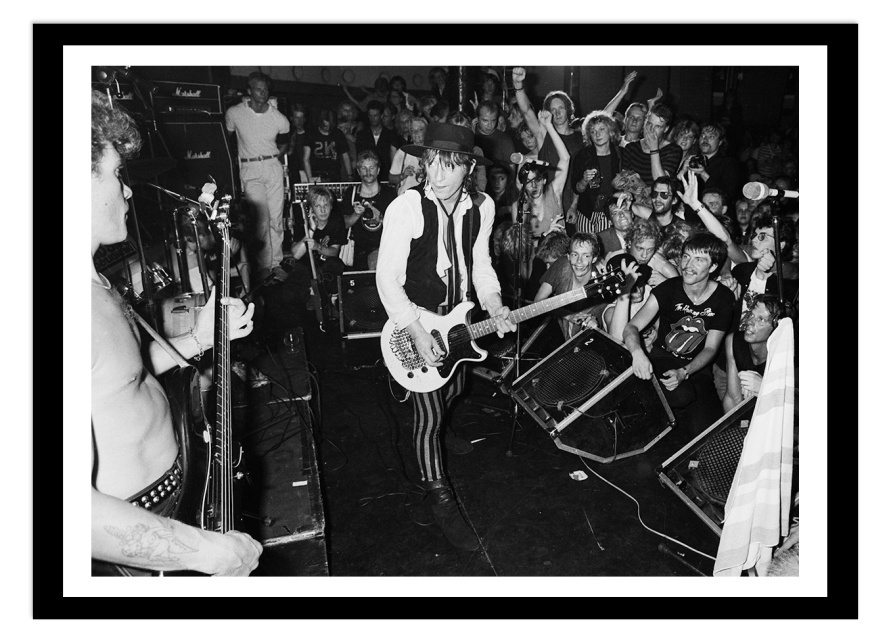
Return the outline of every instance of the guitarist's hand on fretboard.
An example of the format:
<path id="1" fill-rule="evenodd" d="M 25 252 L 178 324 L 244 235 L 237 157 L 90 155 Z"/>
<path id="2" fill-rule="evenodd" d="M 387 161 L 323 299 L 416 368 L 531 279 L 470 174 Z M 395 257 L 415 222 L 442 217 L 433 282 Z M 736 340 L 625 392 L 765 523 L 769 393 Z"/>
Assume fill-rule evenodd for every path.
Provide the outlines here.
<path id="1" fill-rule="evenodd" d="M 503 338 L 506 333 L 516 331 L 517 325 L 509 320 L 508 317 L 511 311 L 507 306 L 502 305 L 495 309 L 490 315 L 496 326 L 496 332 L 499 338 Z"/>
<path id="2" fill-rule="evenodd" d="M 241 299 L 234 297 L 225 297 L 220 301 L 228 309 L 230 339 L 236 339 L 246 336 L 253 331 L 253 316 L 255 308 L 253 302 L 247 305 Z M 212 287 L 209 296 L 196 321 L 195 335 L 197 342 L 201 344 L 201 351 L 206 350 L 214 345 L 215 315 L 215 306 L 216 288 Z"/>

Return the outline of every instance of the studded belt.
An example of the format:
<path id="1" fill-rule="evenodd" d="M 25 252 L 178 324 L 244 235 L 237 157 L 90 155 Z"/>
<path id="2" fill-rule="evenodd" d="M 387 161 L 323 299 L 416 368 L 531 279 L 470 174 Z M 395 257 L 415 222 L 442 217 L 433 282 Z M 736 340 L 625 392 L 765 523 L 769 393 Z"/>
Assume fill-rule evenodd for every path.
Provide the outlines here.
<path id="1" fill-rule="evenodd" d="M 262 156 L 250 158 L 239 158 L 240 162 L 245 163 L 251 162 L 260 161 L 276 158 L 277 155 L 270 155 L 266 156 Z"/>
<path id="2" fill-rule="evenodd" d="M 128 500 L 133 506 L 145 508 L 157 514 L 163 513 L 169 506 L 176 504 L 171 501 L 178 497 L 182 484 L 183 474 L 178 457 L 172 467 L 156 481 L 138 493 L 133 495 Z"/>

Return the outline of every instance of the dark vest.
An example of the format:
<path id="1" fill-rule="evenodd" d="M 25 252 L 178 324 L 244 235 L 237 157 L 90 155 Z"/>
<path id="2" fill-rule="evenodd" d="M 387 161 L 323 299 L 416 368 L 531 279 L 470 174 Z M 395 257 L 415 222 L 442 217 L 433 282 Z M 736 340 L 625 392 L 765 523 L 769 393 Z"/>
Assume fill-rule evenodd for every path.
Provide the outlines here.
<path id="1" fill-rule="evenodd" d="M 411 241 L 406 267 L 406 281 L 404 289 L 409 299 L 417 305 L 434 312 L 447 296 L 447 286 L 437 273 L 436 268 L 438 253 L 438 229 L 439 221 L 436 203 L 425 197 L 423 184 L 410 189 L 420 194 L 424 224 L 421 236 Z M 472 248 L 479 234 L 481 218 L 479 208 L 485 197 L 480 194 L 473 194 L 471 207 L 465 215 L 465 221 L 470 217 L 471 225 L 469 239 L 466 228 L 461 227 L 462 249 L 467 263 L 468 282 L 472 293 Z"/>

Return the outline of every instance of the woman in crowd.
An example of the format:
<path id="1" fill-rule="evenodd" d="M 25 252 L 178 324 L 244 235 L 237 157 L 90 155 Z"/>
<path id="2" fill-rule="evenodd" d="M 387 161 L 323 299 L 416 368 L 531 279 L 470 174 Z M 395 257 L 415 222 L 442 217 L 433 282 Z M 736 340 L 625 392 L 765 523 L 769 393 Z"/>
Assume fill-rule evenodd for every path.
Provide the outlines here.
<path id="1" fill-rule="evenodd" d="M 568 172 L 570 160 L 569 152 L 553 125 L 551 112 L 542 109 L 538 116 L 539 122 L 552 138 L 560 160 L 549 181 L 549 169 L 539 166 L 523 165 L 518 174 L 518 183 L 525 192 L 512 207 L 512 218 L 514 222 L 518 221 L 520 200 L 525 200 L 523 222 L 529 224 L 534 239 L 538 240 L 543 236 L 556 229 L 565 229 L 561 196 Z"/>
<path id="2" fill-rule="evenodd" d="M 619 125 L 611 115 L 602 111 L 593 111 L 587 115 L 582 124 L 582 130 L 585 147 L 573 157 L 570 181 L 573 193 L 577 195 L 575 220 L 569 222 L 575 224 L 576 230 L 594 233 L 607 229 L 610 225 L 606 204 L 614 191 L 612 182 L 622 169 L 621 155 L 617 145 L 621 135 Z"/>

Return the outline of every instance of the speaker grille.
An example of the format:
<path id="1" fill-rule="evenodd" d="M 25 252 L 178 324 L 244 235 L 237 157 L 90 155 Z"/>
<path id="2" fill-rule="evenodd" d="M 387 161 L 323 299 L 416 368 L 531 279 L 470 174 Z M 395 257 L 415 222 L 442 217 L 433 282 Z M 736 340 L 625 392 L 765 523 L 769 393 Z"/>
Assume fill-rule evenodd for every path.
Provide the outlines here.
<path id="1" fill-rule="evenodd" d="M 552 406 L 560 403 L 571 404 L 588 397 L 598 388 L 609 373 L 604 358 L 598 353 L 591 350 L 578 350 L 567 354 L 545 368 L 537 379 L 533 381 L 533 395 L 540 404 Z"/>
<path id="2" fill-rule="evenodd" d="M 691 469 L 690 482 L 694 485 L 713 502 L 718 502 L 722 504 L 726 502 L 739 461 L 748 427 L 748 422 L 744 422 L 745 426 L 739 424 L 729 427 L 709 441 L 698 453 L 695 460 L 691 460 L 689 465 Z"/>
<path id="3" fill-rule="evenodd" d="M 362 286 L 358 285 L 345 290 L 343 301 L 343 313 L 345 317 L 347 328 L 351 330 L 378 331 L 382 330 L 387 319 L 387 315 L 379 297 L 375 286 Z"/>

